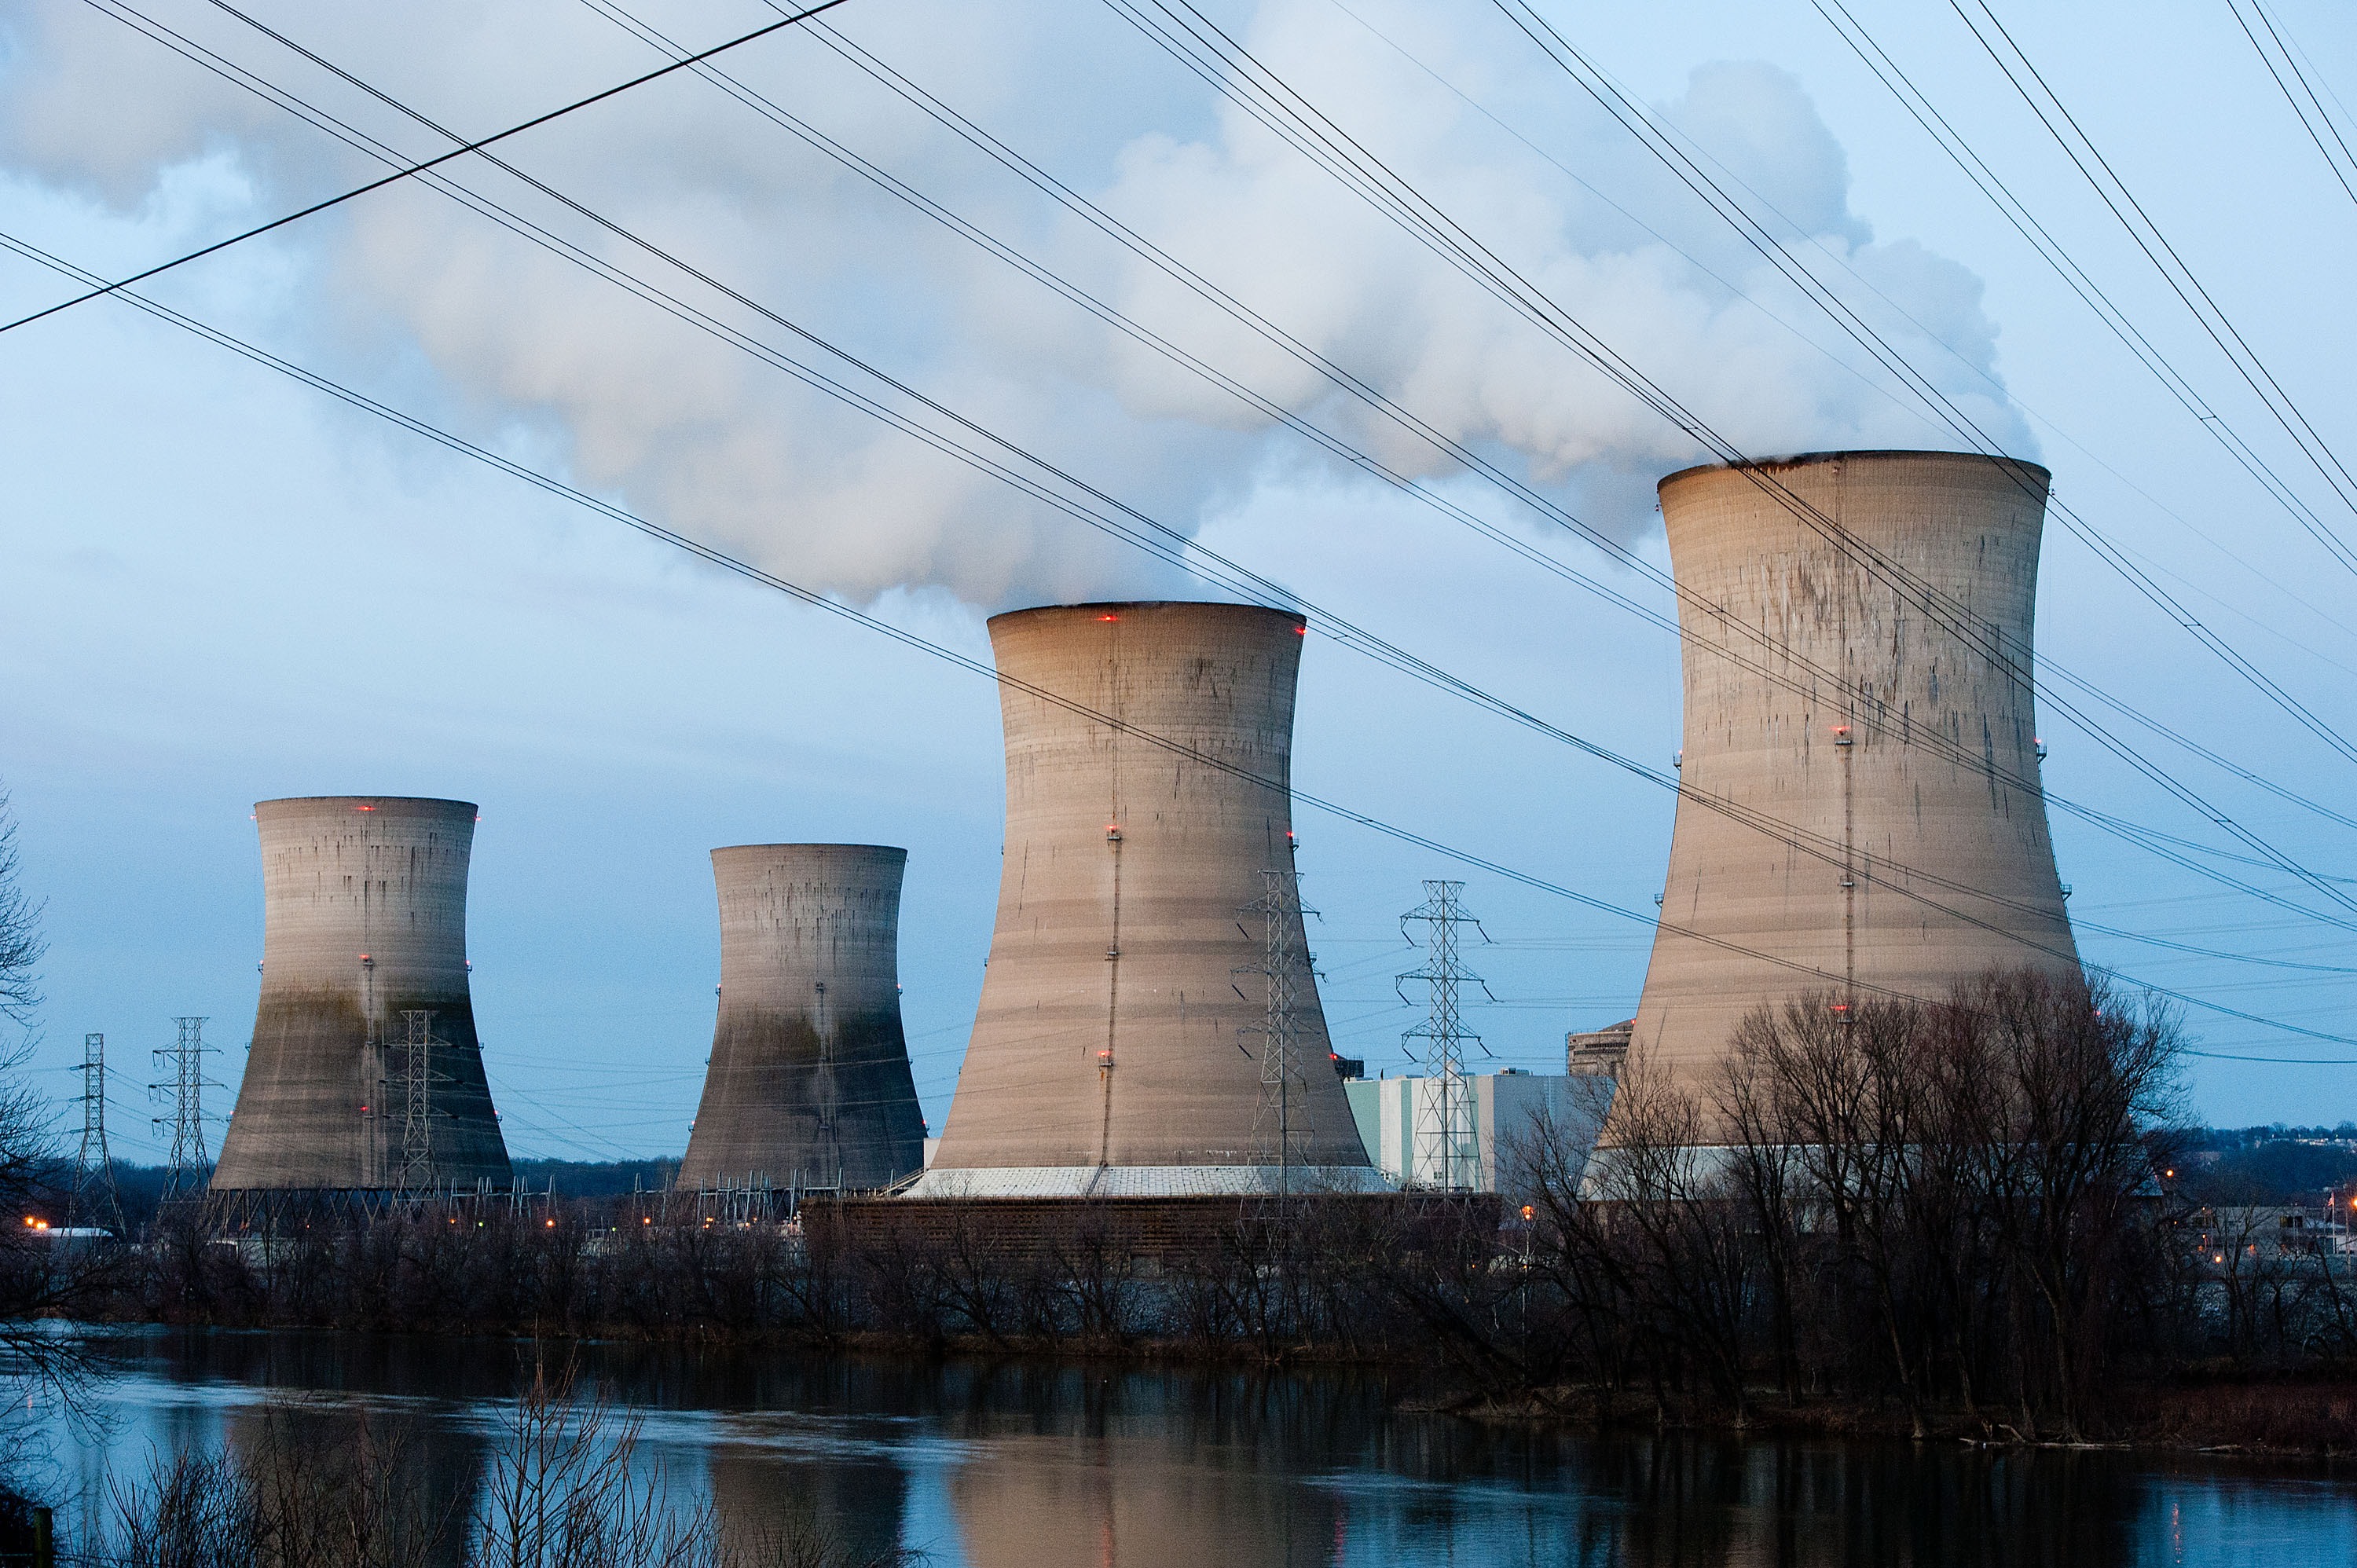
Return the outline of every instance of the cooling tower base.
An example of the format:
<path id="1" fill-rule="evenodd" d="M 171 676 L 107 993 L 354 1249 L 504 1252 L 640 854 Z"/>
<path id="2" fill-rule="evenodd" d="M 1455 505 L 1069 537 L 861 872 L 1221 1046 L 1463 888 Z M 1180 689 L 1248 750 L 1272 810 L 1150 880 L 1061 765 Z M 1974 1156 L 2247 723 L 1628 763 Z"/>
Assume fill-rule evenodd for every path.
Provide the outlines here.
<path id="1" fill-rule="evenodd" d="M 1383 1194 L 1395 1190 L 1372 1166 L 1279 1166 L 1255 1165 L 1141 1165 L 937 1168 L 927 1172 L 901 1196 L 913 1200 L 996 1198 L 1056 1199 L 1265 1197 L 1284 1194 Z"/>
<path id="2" fill-rule="evenodd" d="M 1105 1267 L 1134 1279 L 1152 1279 L 1163 1266 L 1195 1267 L 1211 1260 L 1263 1255 L 1274 1263 L 1294 1248 L 1336 1246 L 1379 1257 L 1442 1246 L 1468 1233 L 1495 1234 L 1501 1205 L 1495 1194 L 1429 1194 L 1378 1190 L 1089 1197 L 809 1197 L 800 1212 L 813 1254 L 890 1269 L 931 1256 L 990 1257 L 1001 1264 L 1056 1269 Z"/>

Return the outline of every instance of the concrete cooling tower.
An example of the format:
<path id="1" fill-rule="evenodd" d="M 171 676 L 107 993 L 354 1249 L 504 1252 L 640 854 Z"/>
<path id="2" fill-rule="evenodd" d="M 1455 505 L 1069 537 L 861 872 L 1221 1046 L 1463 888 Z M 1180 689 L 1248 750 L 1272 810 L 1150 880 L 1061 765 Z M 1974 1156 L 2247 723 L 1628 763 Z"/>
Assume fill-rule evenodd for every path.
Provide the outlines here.
<path id="1" fill-rule="evenodd" d="M 741 1184 L 759 1176 L 775 1187 L 880 1188 L 920 1169 L 925 1133 L 906 1049 L 898 984 L 898 921 L 906 850 L 837 844 L 780 844 L 726 847 L 712 852 L 721 929 L 721 984 L 716 1028 L 701 1104 L 676 1183 L 683 1189 Z"/>
<path id="2" fill-rule="evenodd" d="M 1862 451 L 1683 471 L 1660 483 L 1684 641 L 1684 729 L 1681 784 L 1663 913 L 1633 1032 L 1632 1052 L 1712 1108 L 1733 1031 L 1753 1007 L 1803 992 L 1874 987 L 1933 997 L 1984 968 L 2076 963 L 2040 789 L 2031 676 L 2035 584 L 2049 474 L 2033 464 L 1965 454 Z"/>
<path id="3" fill-rule="evenodd" d="M 463 801 L 373 797 L 330 797 L 262 801 L 255 808 L 264 867 L 265 925 L 262 989 L 250 1054 L 212 1185 L 216 1190 L 284 1189 L 380 1190 L 509 1181 L 510 1164 L 485 1079 L 469 994 L 466 943 L 467 875 L 478 808 Z"/>
<path id="4" fill-rule="evenodd" d="M 1267 871 L 1291 871 L 1289 750 L 1303 626 L 1299 616 L 1265 607 L 1221 604 L 1123 603 L 1029 609 L 992 618 L 1006 748 L 1006 822 L 1000 900 L 978 1014 L 942 1144 L 914 1197 L 1159 1197 L 1314 1188 L 1379 1189 L 1335 1073 L 1295 900 L 1286 899 L 1281 948 L 1297 1071 L 1286 1099 L 1290 1137 L 1280 1141 L 1265 1104 L 1261 1028 L 1267 1019 L 1266 938 Z"/>

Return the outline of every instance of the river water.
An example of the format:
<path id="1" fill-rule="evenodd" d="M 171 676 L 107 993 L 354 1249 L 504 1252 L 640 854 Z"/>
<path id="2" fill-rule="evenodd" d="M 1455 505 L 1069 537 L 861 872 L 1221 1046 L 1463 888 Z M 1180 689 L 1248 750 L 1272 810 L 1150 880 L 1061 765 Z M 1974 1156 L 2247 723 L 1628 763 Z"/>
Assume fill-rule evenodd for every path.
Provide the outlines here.
<path id="1" fill-rule="evenodd" d="M 1407 1382 L 1364 1374 L 1251 1374 L 1027 1364 L 929 1366 L 830 1356 L 591 1348 L 579 1371 L 640 1419 L 640 1453 L 678 1496 L 710 1497 L 726 1520 L 759 1524 L 804 1512 L 854 1547 L 921 1547 L 942 1568 L 1307 1568 L 1310 1565 L 1814 1565 L 1867 1568 L 1887 1564 L 2250 1565 L 2357 1563 L 2357 1477 L 2352 1472 L 2104 1452 L 1996 1454 L 1957 1446 L 1640 1437 L 1606 1440 L 1494 1428 L 1397 1408 Z M 93 1501 L 175 1446 L 232 1444 L 289 1394 L 408 1432 L 445 1498 L 474 1497 L 531 1371 L 529 1349 L 477 1342 L 335 1334 L 145 1334 L 126 1338 L 94 1402 L 102 1421 L 44 1420 L 54 1489 Z"/>

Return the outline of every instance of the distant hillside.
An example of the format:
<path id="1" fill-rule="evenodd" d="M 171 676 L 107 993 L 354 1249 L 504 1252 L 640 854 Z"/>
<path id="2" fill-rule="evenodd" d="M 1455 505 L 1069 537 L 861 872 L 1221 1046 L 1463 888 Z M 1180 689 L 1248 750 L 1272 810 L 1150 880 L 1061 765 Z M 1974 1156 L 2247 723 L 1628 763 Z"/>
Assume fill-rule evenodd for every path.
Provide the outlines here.
<path id="1" fill-rule="evenodd" d="M 553 1179 L 557 1197 L 596 1197 L 665 1190 L 677 1173 L 677 1158 L 599 1163 L 554 1160 L 515 1160 L 512 1168 L 533 1192 L 544 1191 Z M 152 1220 L 160 1202 L 166 1174 L 163 1167 L 116 1161 L 112 1168 L 125 1222 L 135 1230 Z M 65 1223 L 71 1182 L 70 1163 L 53 1171 L 48 1178 L 56 1195 L 43 1206 L 43 1217 L 56 1223 Z M 76 1216 L 84 1221 L 96 1217 Z"/>
<path id="2" fill-rule="evenodd" d="M 2357 1123 L 2344 1122 L 2334 1127 L 2296 1127 L 2281 1124 L 2236 1130 L 2203 1129 L 2188 1144 L 2183 1191 L 2201 1201 L 2221 1203 L 2319 1202 L 2329 1188 L 2347 1196 L 2357 1181 Z"/>

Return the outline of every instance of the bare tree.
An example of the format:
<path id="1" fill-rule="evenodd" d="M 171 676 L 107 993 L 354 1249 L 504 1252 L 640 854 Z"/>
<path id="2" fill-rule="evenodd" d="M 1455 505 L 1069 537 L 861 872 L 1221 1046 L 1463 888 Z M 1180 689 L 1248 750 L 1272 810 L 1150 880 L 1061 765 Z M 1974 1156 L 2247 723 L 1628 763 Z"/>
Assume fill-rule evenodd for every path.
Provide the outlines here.
<path id="1" fill-rule="evenodd" d="M 1653 1383 L 1656 1405 L 1663 1418 L 1696 1380 L 1743 1423 L 1747 1414 L 1746 1322 L 1757 1286 L 1757 1255 L 1736 1198 L 1724 1146 L 1707 1134 L 1702 1105 L 1640 1050 L 1625 1064 L 1613 1106 L 1609 1146 L 1598 1148 L 1583 1178 L 1577 1214 L 1563 1239 L 1582 1254 L 1567 1272 L 1592 1271 L 1624 1282 L 1635 1344 Z"/>
<path id="2" fill-rule="evenodd" d="M 20 1026 L 27 1026 L 39 1003 L 37 967 L 47 948 L 39 929 L 43 904 L 28 896 L 21 886 L 16 822 L 7 794 L 0 790 L 0 1016 Z"/>
<path id="3" fill-rule="evenodd" d="M 1923 1434 L 1921 1315 L 1915 1304 L 1914 1187 L 1927 1109 L 1922 1062 L 1929 1016 L 1913 1004 L 1879 999 L 1854 1007 L 1827 992 L 1755 1010 L 1740 1026 L 1721 1099 L 1729 1122 L 1749 1135 L 1734 1162 L 1734 1173 L 1760 1209 L 1763 1240 L 1789 1229 L 1790 1199 L 1780 1215 L 1764 1207 L 1775 1186 L 1799 1175 L 1812 1206 L 1830 1229 L 1831 1258 L 1842 1295 L 1863 1304 L 1917 1436 Z"/>
<path id="4" fill-rule="evenodd" d="M 2050 1419 L 2074 1438 L 2137 1319 L 2151 1319 L 2169 1288 L 2163 1228 L 2155 1222 L 2152 1138 L 2175 1116 L 2179 1026 L 2165 1007 L 2130 1003 L 2082 975 L 2031 968 L 1983 973 L 1935 1003 L 1887 997 L 1855 1005 L 1828 991 L 1756 1009 L 1738 1028 L 1719 1107 L 1734 1140 L 1727 1181 L 1750 1214 L 1770 1304 L 1770 1352 L 1788 1388 L 1803 1359 L 1815 1360 L 1824 1380 L 1859 1392 L 1895 1392 L 1920 1436 L 1932 1402 L 1951 1396 L 1984 1425 L 1987 1397 L 2008 1389 L 2023 1435 Z M 1833 1325 L 1835 1354 L 1804 1354 L 1792 1340 L 1795 1323 Z"/>
<path id="5" fill-rule="evenodd" d="M 16 822 L 5 793 L 0 793 L 0 1019 L 24 1032 L 0 1047 L 0 1343 L 14 1376 L 48 1382 L 52 1393 L 72 1400 L 77 1374 L 85 1369 L 85 1344 L 77 1335 L 55 1332 L 53 1319 L 72 1316 L 102 1289 L 110 1273 L 108 1256 L 16 1219 L 52 1208 L 59 1152 L 50 1103 L 25 1075 L 37 1039 L 29 1026 L 40 1002 L 36 967 L 46 948 L 38 929 L 43 905 L 24 891 L 20 880 Z"/>
<path id="6" fill-rule="evenodd" d="M 1979 1020 L 1990 1041 L 2009 1117 L 1995 1140 L 2018 1156 L 2018 1176 L 1993 1193 L 1999 1223 L 2043 1321 L 2050 1398 L 2069 1436 L 2079 1436 L 2091 1395 L 2115 1351 L 2141 1259 L 2143 1196 L 2154 1184 L 2145 1135 L 2178 1112 L 2183 1038 L 2176 1017 L 2156 1003 L 2139 1008 L 2096 981 L 2024 970 L 1991 973 L 1959 990 L 1953 1006 Z M 2023 1383 L 2032 1381 L 2025 1353 Z"/>

